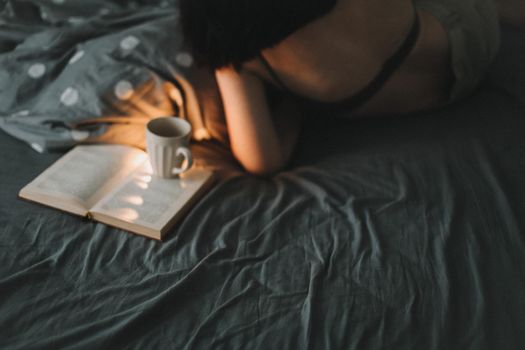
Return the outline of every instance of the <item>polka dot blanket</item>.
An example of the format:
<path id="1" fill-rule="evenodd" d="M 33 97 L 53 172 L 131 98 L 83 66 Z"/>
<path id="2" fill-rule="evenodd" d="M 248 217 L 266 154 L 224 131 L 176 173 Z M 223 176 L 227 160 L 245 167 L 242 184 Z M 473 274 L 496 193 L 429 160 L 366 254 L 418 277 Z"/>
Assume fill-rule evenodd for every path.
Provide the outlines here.
<path id="1" fill-rule="evenodd" d="M 176 115 L 189 119 L 194 127 L 194 140 L 215 138 L 224 141 L 226 133 L 213 74 L 196 67 L 190 54 L 184 48 L 179 26 L 179 14 L 176 0 L 119 1 L 115 0 L 9 0 L 0 2 L 0 129 L 24 141 L 39 152 L 68 148 L 79 143 L 103 142 L 129 144 L 144 148 L 144 125 L 150 118 L 169 115 Z"/>

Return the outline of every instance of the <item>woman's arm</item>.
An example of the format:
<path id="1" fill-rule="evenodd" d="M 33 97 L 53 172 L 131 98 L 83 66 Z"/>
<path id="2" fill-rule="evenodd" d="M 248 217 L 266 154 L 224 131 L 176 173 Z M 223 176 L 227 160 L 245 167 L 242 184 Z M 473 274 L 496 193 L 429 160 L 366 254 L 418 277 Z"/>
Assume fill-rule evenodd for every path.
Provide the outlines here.
<path id="1" fill-rule="evenodd" d="M 255 75 L 244 70 L 238 72 L 232 68 L 224 68 L 216 71 L 216 76 L 224 106 L 231 146 L 234 155 L 247 171 L 254 174 L 264 176 L 274 173 L 286 165 L 291 155 L 298 136 L 300 116 L 290 103 L 286 102 L 275 111 L 275 121 L 272 115 L 267 100 L 263 82 Z"/>

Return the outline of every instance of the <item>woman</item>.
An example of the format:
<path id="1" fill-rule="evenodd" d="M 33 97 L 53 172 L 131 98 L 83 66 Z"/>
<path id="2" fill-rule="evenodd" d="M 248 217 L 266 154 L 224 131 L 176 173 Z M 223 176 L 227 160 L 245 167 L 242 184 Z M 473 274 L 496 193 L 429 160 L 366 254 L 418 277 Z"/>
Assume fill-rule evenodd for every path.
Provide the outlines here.
<path id="1" fill-rule="evenodd" d="M 299 108 L 306 106 L 330 110 L 330 114 L 361 116 L 408 113 L 438 107 L 466 96 L 478 85 L 497 51 L 499 43 L 498 9 L 493 0 L 221 0 L 180 0 L 184 34 L 197 61 L 214 69 L 223 101 L 232 151 L 248 172 L 266 176 L 282 168 L 290 158 L 299 130 L 300 117 Z M 272 85 L 285 97 L 277 105 L 266 85 Z M 501 0 L 505 10 L 514 2 L 523 8 L 519 0 Z"/>

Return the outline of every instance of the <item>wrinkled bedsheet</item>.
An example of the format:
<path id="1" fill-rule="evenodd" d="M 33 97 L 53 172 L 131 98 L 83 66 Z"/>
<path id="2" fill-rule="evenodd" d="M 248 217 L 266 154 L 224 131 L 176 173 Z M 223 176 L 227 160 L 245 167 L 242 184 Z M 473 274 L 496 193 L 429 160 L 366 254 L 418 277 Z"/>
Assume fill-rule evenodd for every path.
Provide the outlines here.
<path id="1" fill-rule="evenodd" d="M 17 191 L 63 154 L 38 154 L 21 141 L 0 133 L 0 349 L 117 349 L 122 348 L 209 349 L 521 349 L 525 341 L 525 34 L 507 28 L 504 33 L 503 47 L 487 81 L 471 98 L 448 108 L 424 115 L 353 121 L 343 121 L 324 116 L 307 120 L 291 167 L 269 180 L 234 172 L 217 184 L 171 233 L 162 244 L 112 228 L 17 199 Z M 215 158 L 212 148 L 206 155 Z"/>

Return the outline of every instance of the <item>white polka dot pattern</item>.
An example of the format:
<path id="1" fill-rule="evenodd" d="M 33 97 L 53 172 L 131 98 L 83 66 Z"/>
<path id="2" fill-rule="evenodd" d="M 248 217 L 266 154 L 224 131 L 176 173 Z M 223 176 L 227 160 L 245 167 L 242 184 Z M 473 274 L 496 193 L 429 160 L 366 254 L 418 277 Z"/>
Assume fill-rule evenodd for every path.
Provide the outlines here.
<path id="1" fill-rule="evenodd" d="M 120 42 L 120 46 L 122 49 L 127 51 L 135 49 L 140 42 L 140 40 L 134 36 L 129 36 L 125 38 Z"/>
<path id="2" fill-rule="evenodd" d="M 175 58 L 176 62 L 181 66 L 186 68 L 190 67 L 193 63 L 193 58 L 190 54 L 185 52 L 180 52 L 182 53 L 177 54 Z"/>
<path id="3" fill-rule="evenodd" d="M 78 102 L 79 98 L 79 94 L 77 90 L 71 87 L 68 87 L 62 94 L 60 99 L 63 104 L 67 106 L 72 106 Z"/>
<path id="4" fill-rule="evenodd" d="M 79 60 L 83 57 L 85 52 L 82 50 L 80 50 L 76 52 L 74 56 L 73 55 L 69 61 L 69 64 L 73 64 Z"/>
<path id="5" fill-rule="evenodd" d="M 90 135 L 88 131 L 82 130 L 71 130 L 71 137 L 76 141 L 83 141 L 87 139 Z"/>
<path id="6" fill-rule="evenodd" d="M 11 117 L 26 116 L 27 116 L 31 113 L 30 112 L 29 110 L 22 110 L 20 111 L 19 111 L 11 115 Z"/>
<path id="7" fill-rule="evenodd" d="M 42 146 L 36 143 L 31 143 L 31 147 L 36 151 L 39 153 L 43 153 L 44 151 L 44 150 Z"/>
<path id="8" fill-rule="evenodd" d="M 28 71 L 28 75 L 32 78 L 37 79 L 41 77 L 45 74 L 46 70 L 46 68 L 44 64 L 40 63 L 36 63 L 31 66 Z"/>
<path id="9" fill-rule="evenodd" d="M 126 100 L 130 98 L 133 95 L 134 91 L 132 84 L 129 81 L 125 80 L 121 80 L 116 84 L 114 92 L 117 97 L 122 100 Z"/>

